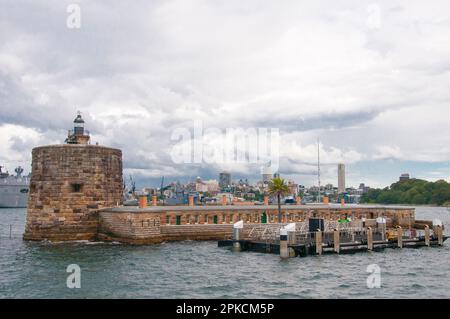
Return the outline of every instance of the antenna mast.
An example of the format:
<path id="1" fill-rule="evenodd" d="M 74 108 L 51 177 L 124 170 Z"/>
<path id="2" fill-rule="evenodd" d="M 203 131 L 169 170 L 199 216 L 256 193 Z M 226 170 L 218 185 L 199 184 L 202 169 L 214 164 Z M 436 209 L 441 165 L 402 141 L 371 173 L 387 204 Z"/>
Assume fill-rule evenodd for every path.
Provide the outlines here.
<path id="1" fill-rule="evenodd" d="M 163 190 L 164 186 L 164 177 L 163 175 L 161 182 L 161 184 L 160 191 L 163 204 L 164 206 L 164 194 Z"/>
<path id="2" fill-rule="evenodd" d="M 318 139 L 318 172 L 318 191 L 317 202 L 320 203 L 321 201 L 321 188 L 320 171 L 320 139 Z"/>

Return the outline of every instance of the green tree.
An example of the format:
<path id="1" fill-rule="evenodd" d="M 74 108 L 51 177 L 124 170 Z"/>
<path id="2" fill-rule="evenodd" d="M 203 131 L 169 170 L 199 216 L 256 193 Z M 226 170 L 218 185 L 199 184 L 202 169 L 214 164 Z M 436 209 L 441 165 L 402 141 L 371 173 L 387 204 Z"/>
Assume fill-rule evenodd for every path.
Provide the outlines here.
<path id="1" fill-rule="evenodd" d="M 420 194 L 415 195 L 412 199 L 411 202 L 411 203 L 417 205 L 422 205 L 427 204 L 427 201 L 424 195 Z"/>
<path id="2" fill-rule="evenodd" d="M 286 195 L 289 193 L 289 189 L 287 185 L 284 180 L 284 179 L 279 178 L 275 178 L 273 179 L 272 179 L 269 185 L 269 195 L 273 196 L 277 196 L 278 208 L 278 222 L 281 222 L 281 197 Z"/>

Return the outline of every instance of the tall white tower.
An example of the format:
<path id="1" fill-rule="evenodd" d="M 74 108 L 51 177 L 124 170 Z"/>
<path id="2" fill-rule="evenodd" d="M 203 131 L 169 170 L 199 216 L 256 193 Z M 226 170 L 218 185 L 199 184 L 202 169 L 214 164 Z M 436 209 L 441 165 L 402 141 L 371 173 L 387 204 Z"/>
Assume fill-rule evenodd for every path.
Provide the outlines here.
<path id="1" fill-rule="evenodd" d="M 340 193 L 344 193 L 346 189 L 345 176 L 345 165 L 343 164 L 338 164 L 338 192 Z"/>

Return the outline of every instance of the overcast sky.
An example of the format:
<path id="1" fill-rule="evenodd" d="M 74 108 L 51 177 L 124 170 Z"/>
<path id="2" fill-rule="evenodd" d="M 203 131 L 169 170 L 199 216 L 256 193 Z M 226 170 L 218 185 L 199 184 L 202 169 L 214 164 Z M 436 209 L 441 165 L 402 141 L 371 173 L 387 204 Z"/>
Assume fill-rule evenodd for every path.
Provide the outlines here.
<path id="1" fill-rule="evenodd" d="M 175 164 L 169 154 L 175 143 L 170 138 L 176 128 L 193 128 L 194 120 L 203 121 L 204 128 L 280 128 L 280 173 L 304 185 L 316 185 L 317 138 L 321 139 L 322 182 L 337 184 L 337 162 L 346 163 L 348 184 L 356 186 L 361 182 L 374 186 L 389 186 L 401 173 L 408 172 L 415 177 L 433 180 L 450 178 L 450 1 L 361 1 L 274 1 L 251 0 L 77 1 L 81 10 L 81 28 L 67 28 L 68 5 L 76 1 L 0 0 L 0 164 L 12 171 L 17 164 L 29 171 L 31 150 L 35 146 L 63 142 L 79 109 L 82 113 L 94 142 L 123 149 L 125 174 L 132 174 L 141 184 L 158 185 L 163 174 L 167 180 L 191 180 L 197 176 L 214 179 L 223 168 L 229 170 L 234 178 L 243 177 L 255 181 L 259 178 L 259 165 Z"/>

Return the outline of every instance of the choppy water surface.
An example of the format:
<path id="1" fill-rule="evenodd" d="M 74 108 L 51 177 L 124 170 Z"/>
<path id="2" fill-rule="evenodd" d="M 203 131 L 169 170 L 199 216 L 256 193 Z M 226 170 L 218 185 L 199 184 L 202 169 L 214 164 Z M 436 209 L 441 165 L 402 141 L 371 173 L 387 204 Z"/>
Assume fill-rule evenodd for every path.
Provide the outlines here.
<path id="1" fill-rule="evenodd" d="M 59 244 L 24 242 L 21 238 L 25 221 L 25 209 L 0 209 L 0 298 L 7 298 L 450 298 L 450 250 L 448 241 L 443 248 L 397 249 L 387 249 L 382 252 L 364 253 L 349 255 L 329 255 L 318 257 L 297 258 L 281 261 L 278 255 L 254 253 L 235 253 L 223 248 L 218 248 L 216 242 L 191 242 L 165 243 L 158 245 L 139 246 L 105 243 L 69 243 Z M 450 212 L 445 208 L 417 208 L 417 219 L 441 218 L 448 229 L 450 224 Z M 369 264 L 378 264 L 381 269 L 382 287 L 378 289 L 368 289 L 366 283 L 367 276 L 366 269 Z M 69 289 L 66 285 L 67 274 L 66 267 L 70 264 L 78 264 L 81 268 L 81 289 Z M 12 239 L 9 238 L 9 225 L 12 225 Z"/>

